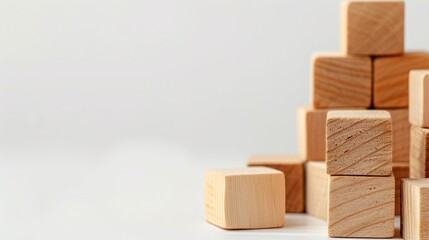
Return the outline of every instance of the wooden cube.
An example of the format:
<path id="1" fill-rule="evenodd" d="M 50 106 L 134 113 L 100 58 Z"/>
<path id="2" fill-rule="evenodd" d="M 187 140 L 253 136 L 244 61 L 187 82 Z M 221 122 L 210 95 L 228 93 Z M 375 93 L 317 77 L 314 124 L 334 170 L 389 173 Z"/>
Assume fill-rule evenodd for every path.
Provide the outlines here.
<path id="1" fill-rule="evenodd" d="M 409 162 L 393 162 L 393 169 L 392 167 L 394 178 L 395 176 L 395 215 L 400 215 L 401 213 L 401 198 L 400 193 L 401 195 L 401 187 L 402 179 L 410 178 L 409 177 Z"/>
<path id="2" fill-rule="evenodd" d="M 348 54 L 355 55 L 369 55 L 373 56 L 386 55 L 402 54 L 404 50 L 404 5 L 403 1 L 386 1 L 352 1 L 344 2 L 342 6 L 341 37 L 341 43 L 343 51 Z"/>
<path id="3" fill-rule="evenodd" d="M 410 93 L 409 102 L 410 116 L 409 120 L 413 125 L 421 127 L 428 128 L 429 126 L 429 70 L 412 70 L 409 75 L 409 87 Z"/>
<path id="4" fill-rule="evenodd" d="M 305 200 L 306 204 L 306 212 L 310 215 L 326 221 L 327 220 L 328 200 L 328 175 L 326 172 L 326 163 L 319 161 L 310 161 L 306 163 L 305 170 L 305 174 L 306 196 Z"/>
<path id="5" fill-rule="evenodd" d="M 304 213 L 304 160 L 296 156 L 276 155 L 254 155 L 248 162 L 248 166 L 263 166 L 275 169 L 280 171 L 284 173 L 285 179 L 285 204 L 286 213 Z"/>
<path id="6" fill-rule="evenodd" d="M 205 212 L 207 221 L 215 225 L 225 229 L 242 229 L 271 228 L 280 227 L 284 225 L 285 202 L 285 182 L 283 173 L 274 169 L 263 167 L 256 167 L 252 168 L 242 168 L 213 170 L 206 172 L 205 183 Z"/>
<path id="7" fill-rule="evenodd" d="M 429 178 L 429 155 L 428 157 L 429 149 L 428 145 L 429 143 L 429 129 L 422 128 L 415 126 L 411 126 L 410 143 L 410 178 Z"/>
<path id="8" fill-rule="evenodd" d="M 325 160 L 325 130 L 326 120 L 328 109 L 315 109 L 311 107 L 303 107 L 299 108 L 297 116 L 298 116 L 297 122 L 298 122 L 298 139 L 300 158 L 307 160 Z"/>
<path id="9" fill-rule="evenodd" d="M 377 176 L 389 176 L 392 172 L 392 127 L 390 114 L 386 111 L 358 110 L 353 111 L 328 111 L 326 131 L 326 151 L 327 173 L 331 175 L 354 175 Z"/>
<path id="10" fill-rule="evenodd" d="M 396 162 L 409 162 L 410 138 L 410 128 L 411 126 L 408 119 L 408 109 L 387 109 L 391 116 L 392 122 L 392 135 L 393 143 L 392 147 L 393 161 Z"/>
<path id="11" fill-rule="evenodd" d="M 328 232 L 330 237 L 347 237 L 380 238 L 388 238 L 394 236 L 394 218 L 395 196 L 395 180 L 393 175 L 385 177 L 351 176 L 329 176 L 328 222 Z"/>
<path id="12" fill-rule="evenodd" d="M 373 79 L 374 88 L 373 97 L 373 106 L 378 109 L 383 108 L 404 108 L 408 107 L 409 98 L 408 100 L 409 85 L 408 82 L 409 76 L 409 72 L 414 69 L 429 69 L 429 53 L 421 52 L 414 53 L 407 53 L 401 56 L 381 57 L 374 58 L 373 68 L 374 72 Z"/>
<path id="13" fill-rule="evenodd" d="M 423 240 L 429 239 L 429 179 L 404 179 L 402 183 L 402 214 L 401 219 L 402 233 L 402 237 L 406 240 Z"/>
<path id="14" fill-rule="evenodd" d="M 372 61 L 370 57 L 360 56 L 335 55 L 318 55 L 313 57 L 313 92 L 312 90 L 313 106 L 316 108 L 329 108 L 352 107 L 358 107 L 367 108 L 371 106 L 372 88 Z"/>

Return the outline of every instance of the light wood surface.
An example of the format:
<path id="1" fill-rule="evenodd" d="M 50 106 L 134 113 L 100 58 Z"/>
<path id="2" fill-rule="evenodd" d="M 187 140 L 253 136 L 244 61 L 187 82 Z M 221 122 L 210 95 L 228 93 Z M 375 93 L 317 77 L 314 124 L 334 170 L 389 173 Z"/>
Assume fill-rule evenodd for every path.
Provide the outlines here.
<path id="1" fill-rule="evenodd" d="M 313 87 L 312 91 L 313 107 L 318 108 L 358 107 L 367 108 L 371 106 L 372 82 L 372 61 L 370 57 L 366 57 L 338 55 L 328 55 L 317 55 L 313 56 L 313 61 L 312 65 L 313 69 Z"/>
<path id="2" fill-rule="evenodd" d="M 402 183 L 402 212 L 401 219 L 402 233 L 402 237 L 406 240 L 418 240 L 429 239 L 429 179 L 404 179 Z"/>
<path id="3" fill-rule="evenodd" d="M 275 169 L 280 171 L 284 173 L 285 179 L 285 209 L 286 213 L 303 213 L 304 211 L 304 167 L 304 160 L 301 158 L 296 156 L 280 155 L 253 155 L 249 160 L 247 165 L 251 167 L 254 166 L 263 166 Z"/>
<path id="4" fill-rule="evenodd" d="M 315 109 L 311 107 L 302 107 L 298 109 L 298 117 L 297 121 L 298 125 L 298 140 L 300 157 L 306 160 L 325 160 L 325 130 L 326 120 L 328 109 Z"/>
<path id="5" fill-rule="evenodd" d="M 393 175 L 385 177 L 351 176 L 329 176 L 328 221 L 328 234 L 332 237 L 355 237 L 378 238 L 386 238 L 394 236 L 394 218 L 395 196 L 395 180 Z"/>
<path id="6" fill-rule="evenodd" d="M 409 76 L 409 72 L 414 69 L 429 69 L 429 53 L 421 52 L 416 52 L 412 53 L 406 53 L 402 56 L 384 57 L 380 57 L 374 58 L 373 68 L 374 72 L 374 82 L 373 103 L 375 108 L 404 108 L 408 107 L 408 101 L 409 103 L 408 94 L 409 86 L 408 82 Z"/>
<path id="7" fill-rule="evenodd" d="M 343 51 L 348 54 L 357 55 L 372 55 L 370 56 L 402 54 L 404 50 L 404 5 L 403 1 L 350 1 L 342 3 L 341 22 L 341 43 Z"/>
<path id="8" fill-rule="evenodd" d="M 319 161 L 308 161 L 305 166 L 305 182 L 306 190 L 305 188 L 306 196 L 305 200 L 306 204 L 306 212 L 310 215 L 326 221 L 327 220 L 328 198 L 328 175 L 326 172 L 326 163 Z"/>
<path id="9" fill-rule="evenodd" d="M 409 75 L 409 89 L 410 93 L 409 98 L 409 103 L 410 115 L 409 120 L 412 124 L 416 126 L 428 128 L 429 126 L 429 70 L 412 70 Z"/>
<path id="10" fill-rule="evenodd" d="M 393 144 L 392 148 L 393 160 L 395 162 L 409 162 L 410 138 L 410 128 L 411 126 L 408 119 L 408 109 L 385 109 L 390 113 L 392 121 L 392 134 Z"/>
<path id="11" fill-rule="evenodd" d="M 326 139 L 326 151 L 327 173 L 331 175 L 342 175 L 389 176 L 392 172 L 392 127 L 390 114 L 386 111 L 357 110 L 353 111 L 349 110 L 345 111 L 330 111 L 327 116 Z"/>
<path id="12" fill-rule="evenodd" d="M 409 177 L 409 163 L 407 162 L 394 162 L 393 164 L 393 168 L 392 168 L 395 179 L 395 215 L 400 215 L 401 213 L 401 208 L 400 204 L 401 198 L 400 196 L 401 192 L 401 187 L 402 179 L 410 178 Z"/>
<path id="13" fill-rule="evenodd" d="M 410 143 L 410 178 L 428 178 L 429 176 L 428 166 L 429 166 L 428 158 L 429 154 L 428 142 L 429 136 L 429 129 L 422 128 L 415 126 L 411 126 Z"/>
<path id="14" fill-rule="evenodd" d="M 285 182 L 283 173 L 274 169 L 263 167 L 254 167 L 250 168 L 242 168 L 211 170 L 206 173 L 205 188 L 205 211 L 207 221 L 222 228 L 229 229 L 242 229 L 271 228 L 280 227 L 284 225 L 285 202 Z"/>

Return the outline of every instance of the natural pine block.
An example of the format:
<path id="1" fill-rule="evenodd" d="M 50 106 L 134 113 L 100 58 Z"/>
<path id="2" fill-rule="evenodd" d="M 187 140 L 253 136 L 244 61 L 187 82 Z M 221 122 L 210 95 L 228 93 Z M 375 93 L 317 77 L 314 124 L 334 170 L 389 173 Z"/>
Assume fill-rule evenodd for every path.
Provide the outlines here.
<path id="1" fill-rule="evenodd" d="M 310 215 L 326 221 L 327 219 L 327 213 L 328 207 L 327 203 L 328 199 L 328 175 L 326 172 L 326 163 L 319 161 L 310 161 L 306 163 L 305 171 L 306 199 L 305 197 L 306 207 L 306 212 Z"/>
<path id="2" fill-rule="evenodd" d="M 410 178 L 429 178 L 429 147 L 428 148 L 429 140 L 429 129 L 421 128 L 416 126 L 411 127 L 410 139 L 411 137 L 410 144 Z"/>
<path id="3" fill-rule="evenodd" d="M 402 183 L 402 214 L 401 218 L 402 236 L 405 240 L 423 240 L 429 239 L 429 179 L 404 179 Z"/>
<path id="4" fill-rule="evenodd" d="M 284 225 L 285 202 L 285 182 L 283 173 L 274 169 L 263 167 L 253 167 L 251 168 L 243 168 L 212 170 L 206 173 L 205 182 L 205 212 L 207 221 L 224 229 L 242 229 L 271 228 L 280 227 Z"/>
<path id="5" fill-rule="evenodd" d="M 409 98 L 408 100 L 409 85 L 408 82 L 409 76 L 409 72 L 414 69 L 429 69 L 429 53 L 421 52 L 417 52 L 415 53 L 407 53 L 401 56 L 381 57 L 374 58 L 373 67 L 374 72 L 373 75 L 374 80 L 373 104 L 376 109 L 384 108 L 404 108 L 408 107 Z"/>
<path id="6" fill-rule="evenodd" d="M 394 218 L 395 196 L 395 180 L 393 175 L 385 177 L 351 176 L 329 176 L 328 222 L 328 231 L 330 237 L 354 237 L 377 238 L 388 238 L 394 236 Z"/>
<path id="7" fill-rule="evenodd" d="M 348 54 L 355 55 L 372 55 L 370 56 L 402 54 L 404 50 L 404 5 L 403 1 L 352 1 L 344 2 L 342 6 L 341 21 L 342 25 L 341 32 L 341 43 L 343 51 Z"/>
<path id="8" fill-rule="evenodd" d="M 286 213 L 304 213 L 304 160 L 296 156 L 276 155 L 254 155 L 248 162 L 248 166 L 263 166 L 275 169 L 280 171 L 284 173 L 285 179 L 285 197 L 286 201 L 285 205 Z"/>
<path id="9" fill-rule="evenodd" d="M 390 114 L 386 111 L 359 110 L 353 111 L 332 111 L 328 112 L 326 130 L 326 151 L 327 173 L 331 175 L 355 175 L 378 176 L 389 176 L 392 172 L 392 127 Z"/>
<path id="10" fill-rule="evenodd" d="M 298 141 L 299 147 L 300 157 L 306 160 L 325 160 L 325 130 L 326 120 L 328 109 L 315 109 L 311 107 L 303 107 L 299 108 L 297 116 L 298 116 L 297 123 L 298 121 Z"/>
<path id="11" fill-rule="evenodd" d="M 392 148 L 393 160 L 395 162 L 409 162 L 410 138 L 410 128 L 411 126 L 408 119 L 408 109 L 387 109 L 391 116 L 392 122 L 392 132 L 393 144 Z"/>
<path id="12" fill-rule="evenodd" d="M 367 108 L 371 106 L 372 88 L 372 61 L 370 57 L 361 56 L 331 55 L 317 55 L 313 57 L 313 89 L 312 93 L 313 101 L 313 106 L 316 108 L 329 108 L 352 107 L 358 107 Z"/>
<path id="13" fill-rule="evenodd" d="M 410 117 L 409 119 L 412 124 L 416 126 L 428 128 L 429 126 L 429 70 L 412 70 L 409 75 L 409 84 L 410 96 L 409 101 Z"/>
<path id="14" fill-rule="evenodd" d="M 393 168 L 392 168 L 395 179 L 395 215 L 400 215 L 401 213 L 401 207 L 400 203 L 401 199 L 400 195 L 401 193 L 401 185 L 402 179 L 409 178 L 409 163 L 407 162 L 394 162 L 393 164 Z"/>

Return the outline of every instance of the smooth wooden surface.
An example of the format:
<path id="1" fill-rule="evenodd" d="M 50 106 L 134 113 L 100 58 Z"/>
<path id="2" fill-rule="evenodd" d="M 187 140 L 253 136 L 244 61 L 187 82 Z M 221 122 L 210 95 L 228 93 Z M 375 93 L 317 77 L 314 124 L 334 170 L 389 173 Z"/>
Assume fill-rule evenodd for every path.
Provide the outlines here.
<path id="1" fill-rule="evenodd" d="M 409 120 L 412 124 L 416 126 L 428 128 L 429 126 L 429 70 L 412 70 L 409 75 L 409 92 L 410 90 L 409 99 L 409 103 L 410 115 Z"/>
<path id="2" fill-rule="evenodd" d="M 402 56 L 382 57 L 374 58 L 373 68 L 374 72 L 374 80 L 373 104 L 375 108 L 404 108 L 408 107 L 409 98 L 408 100 L 409 85 L 408 82 L 409 76 L 409 72 L 414 69 L 429 69 L 429 54 L 425 52 L 416 52 L 412 53 L 406 53 Z"/>
<path id="3" fill-rule="evenodd" d="M 274 169 L 263 167 L 253 167 L 249 168 L 239 168 L 211 170 L 206 173 L 205 188 L 205 211 L 207 221 L 222 228 L 229 229 L 244 229 L 267 228 L 281 227 L 284 223 L 285 203 L 285 182 L 283 173 Z"/>
<path id="4" fill-rule="evenodd" d="M 305 192 L 306 200 L 305 198 L 306 206 L 306 213 L 310 215 L 326 221 L 327 220 L 328 198 L 328 175 L 326 172 L 326 163 L 319 161 L 308 161 L 305 166 L 305 185 L 306 187 Z"/>
<path id="5" fill-rule="evenodd" d="M 372 55 L 370 56 L 401 54 L 404 50 L 404 5 L 403 1 L 350 1 L 342 3 L 341 22 L 341 43 L 343 51 L 348 54 L 357 55 Z"/>
<path id="6" fill-rule="evenodd" d="M 350 176 L 329 176 L 328 225 L 329 236 L 334 237 L 356 237 L 379 238 L 386 238 L 394 236 L 394 218 L 395 196 L 395 180 L 393 175 L 386 177 Z"/>
<path id="7" fill-rule="evenodd" d="M 285 179 L 285 209 L 286 213 L 303 213 L 304 211 L 305 200 L 304 195 L 305 191 L 304 180 L 304 160 L 301 158 L 296 156 L 276 155 L 253 155 L 249 160 L 247 165 L 250 167 L 257 166 L 263 166 L 275 169 L 280 171 L 284 173 Z"/>
<path id="8" fill-rule="evenodd" d="M 327 173 L 331 175 L 356 175 L 389 176 L 392 172 L 392 127 L 390 114 L 386 111 L 357 110 L 353 111 L 330 111 L 327 116 L 326 139 L 326 151 Z"/>
<path id="9" fill-rule="evenodd" d="M 393 162 L 393 166 L 392 168 L 395 179 L 395 215 L 400 215 L 401 213 L 401 203 L 400 205 L 401 197 L 401 187 L 402 179 L 410 178 L 409 177 L 409 162 Z"/>
<path id="10" fill-rule="evenodd" d="M 428 159 L 429 150 L 428 145 L 429 133 L 429 129 L 422 128 L 415 126 L 411 126 L 410 145 L 410 178 L 428 178 L 429 176 L 428 168 L 429 164 Z"/>
<path id="11" fill-rule="evenodd" d="M 418 240 L 429 239 L 429 179 L 405 179 L 402 183 L 403 188 L 402 201 L 402 220 L 401 218 L 402 234 L 403 238 L 407 240 Z"/>
<path id="12" fill-rule="evenodd" d="M 411 126 L 408 119 L 408 109 L 404 108 L 405 109 L 385 109 L 390 113 L 392 121 L 392 137 L 393 141 L 392 152 L 393 162 L 409 162 L 410 138 L 410 128 Z"/>
<path id="13" fill-rule="evenodd" d="M 325 160 L 325 130 L 326 120 L 328 109 L 315 109 L 312 107 L 302 107 L 298 109 L 297 119 L 298 127 L 298 141 L 300 157 L 306 160 Z"/>
<path id="14" fill-rule="evenodd" d="M 358 107 L 367 108 L 371 106 L 372 86 L 372 61 L 370 57 L 365 57 L 353 56 L 320 54 L 313 57 L 312 69 L 313 73 L 313 87 L 312 91 L 313 107 L 318 108 Z"/>

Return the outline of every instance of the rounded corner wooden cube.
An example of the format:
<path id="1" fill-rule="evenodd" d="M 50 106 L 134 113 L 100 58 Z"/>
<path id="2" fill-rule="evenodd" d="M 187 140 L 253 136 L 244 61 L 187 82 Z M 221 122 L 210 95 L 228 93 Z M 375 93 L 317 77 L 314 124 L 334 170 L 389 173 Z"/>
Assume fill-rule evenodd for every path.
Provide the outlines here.
<path id="1" fill-rule="evenodd" d="M 253 167 L 249 168 L 242 168 L 211 170 L 206 172 L 205 181 L 205 213 L 207 221 L 219 227 L 226 229 L 246 229 L 269 228 L 280 227 L 284 225 L 285 203 L 285 182 L 283 173 L 274 169 L 263 167 Z"/>
<path id="2" fill-rule="evenodd" d="M 416 126 L 427 128 L 429 127 L 429 70 L 412 70 L 409 75 L 409 92 L 410 90 L 409 99 L 409 109 L 410 113 L 409 115 L 409 119 L 412 124 Z"/>
<path id="3" fill-rule="evenodd" d="M 429 239 L 429 227 L 428 229 L 429 221 L 429 179 L 404 179 L 402 182 L 402 200 L 402 212 L 401 219 L 402 233 L 402 237 L 406 240 L 418 240 Z"/>
<path id="4" fill-rule="evenodd" d="M 326 124 L 326 151 L 327 173 L 331 175 L 354 175 L 377 176 L 389 176 L 392 172 L 392 128 L 391 117 L 388 111 L 370 110 L 343 110 L 341 111 L 332 111 L 328 112 Z"/>

